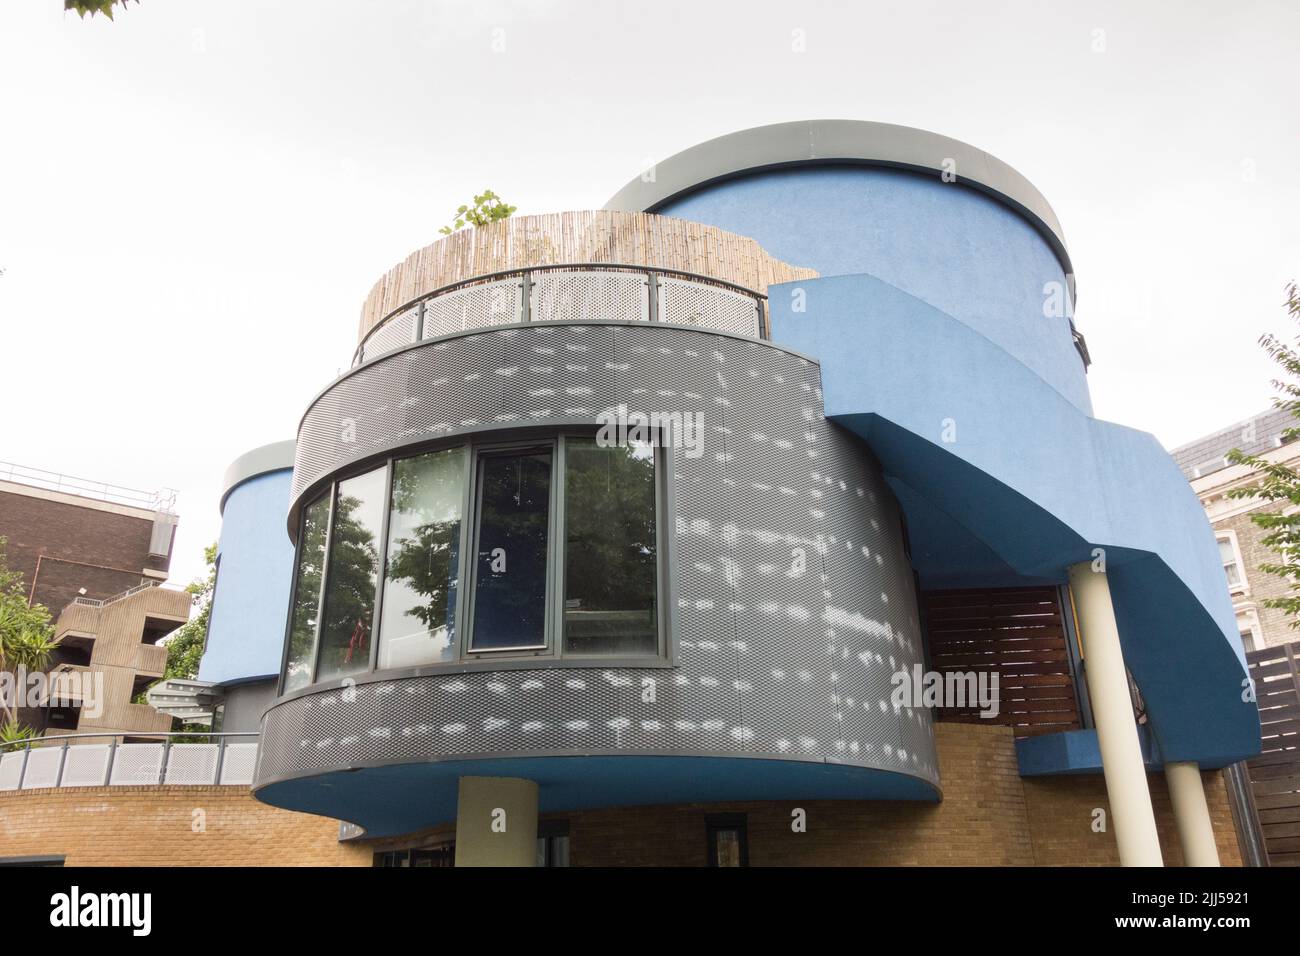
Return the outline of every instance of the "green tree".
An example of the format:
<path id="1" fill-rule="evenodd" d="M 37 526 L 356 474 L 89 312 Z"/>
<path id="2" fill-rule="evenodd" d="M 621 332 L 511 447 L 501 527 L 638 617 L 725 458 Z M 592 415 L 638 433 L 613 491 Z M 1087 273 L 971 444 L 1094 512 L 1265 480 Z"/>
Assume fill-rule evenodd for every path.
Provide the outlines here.
<path id="1" fill-rule="evenodd" d="M 320 633 L 320 657 L 317 679 L 365 668 L 369 655 L 369 629 L 373 614 L 379 562 L 378 525 L 371 513 L 373 502 L 354 495 L 340 494 L 337 499 L 330 544 L 328 579 Z"/>
<path id="2" fill-rule="evenodd" d="M 1279 555 L 1279 561 L 1260 564 L 1260 570 L 1285 579 L 1292 593 L 1283 597 L 1261 599 L 1264 606 L 1282 610 L 1292 618 L 1291 627 L 1300 628 L 1300 510 L 1288 514 L 1288 504 L 1293 509 L 1300 509 L 1300 472 L 1286 465 L 1234 449 L 1227 455 L 1230 461 L 1250 467 L 1261 476 L 1257 484 L 1230 491 L 1228 497 L 1237 499 L 1254 498 L 1283 505 L 1279 510 L 1252 512 L 1251 521 L 1267 532 L 1260 541 Z M 1288 410 L 1293 417 L 1300 418 L 1300 336 L 1296 337 L 1294 346 L 1284 338 L 1268 333 L 1261 337 L 1260 344 L 1282 371 L 1281 377 L 1273 380 L 1272 385 L 1281 395 L 1274 399 L 1274 407 Z M 1294 281 L 1287 286 L 1285 308 L 1292 321 L 1300 322 L 1300 290 Z M 1284 430 L 1283 437 L 1288 441 L 1300 436 L 1300 426 Z"/>
<path id="3" fill-rule="evenodd" d="M 486 190 L 480 195 L 474 195 L 472 205 L 460 205 L 456 211 L 453 225 L 441 227 L 440 234 L 449 235 L 467 225 L 478 227 L 506 219 L 516 211 L 517 207 L 505 203 L 492 190 Z"/>
<path id="4" fill-rule="evenodd" d="M 75 11 L 83 19 L 88 15 L 102 14 L 112 21 L 114 17 L 113 7 L 119 5 L 125 10 L 128 0 L 65 0 L 64 5 L 65 11 L 70 10 Z"/>
<path id="5" fill-rule="evenodd" d="M 8 568 L 5 549 L 6 539 L 0 535 L 0 669 L 15 674 L 20 668 L 30 672 L 42 672 L 48 667 L 51 655 L 58 645 L 56 640 L 49 610 L 43 605 L 29 603 L 21 573 Z M 25 730 L 18 725 L 17 716 L 22 694 L 15 684 L 16 696 L 0 701 L 4 717 L 3 736 L 23 735 Z"/>
<path id="6" fill-rule="evenodd" d="M 186 587 L 199 611 L 190 620 L 175 631 L 166 641 L 168 656 L 163 679 L 193 679 L 197 676 L 199 665 L 205 646 L 216 579 L 216 557 L 217 545 L 213 544 L 203 549 L 207 571 L 204 578 L 194 580 Z"/>

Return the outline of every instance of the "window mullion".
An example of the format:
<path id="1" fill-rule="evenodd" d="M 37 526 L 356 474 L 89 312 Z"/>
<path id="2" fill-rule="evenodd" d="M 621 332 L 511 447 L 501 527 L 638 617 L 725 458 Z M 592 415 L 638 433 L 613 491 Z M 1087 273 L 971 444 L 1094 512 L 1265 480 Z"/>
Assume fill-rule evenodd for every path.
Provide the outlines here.
<path id="1" fill-rule="evenodd" d="M 316 684 L 321 650 L 321 640 L 325 611 L 325 604 L 331 567 L 331 549 L 337 504 L 338 482 L 333 482 L 330 486 L 330 504 L 323 550 L 320 589 L 317 603 L 309 684 Z"/>
<path id="2" fill-rule="evenodd" d="M 389 530 L 391 516 L 393 485 L 395 478 L 394 459 L 390 457 L 383 466 L 386 470 L 385 493 L 382 500 L 382 515 L 378 543 L 379 563 L 371 621 L 370 647 L 368 657 L 368 672 L 374 672 L 377 668 L 383 601 L 388 566 Z"/>
<path id="3" fill-rule="evenodd" d="M 563 655 L 565 592 L 566 531 L 565 524 L 566 439 L 564 433 L 556 437 L 556 446 L 552 496 L 552 543 L 549 553 L 551 568 L 548 574 L 548 591 L 552 593 L 550 610 L 547 616 L 548 625 L 552 633 L 550 641 L 551 653 L 557 658 Z"/>
<path id="4" fill-rule="evenodd" d="M 479 518 L 477 508 L 478 492 L 477 445 L 472 442 L 465 445 L 460 551 L 458 564 L 456 622 L 456 661 L 463 661 L 469 659 L 472 622 L 472 607 L 474 596 L 474 578 L 476 563 Z"/>

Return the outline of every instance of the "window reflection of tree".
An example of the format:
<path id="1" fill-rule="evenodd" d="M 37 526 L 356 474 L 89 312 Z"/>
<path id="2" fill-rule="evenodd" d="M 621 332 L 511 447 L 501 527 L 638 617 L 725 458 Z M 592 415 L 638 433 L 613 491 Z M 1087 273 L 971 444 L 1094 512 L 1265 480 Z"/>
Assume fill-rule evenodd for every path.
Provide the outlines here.
<path id="1" fill-rule="evenodd" d="M 575 652 L 654 652 L 656 640 L 656 577 L 657 555 L 654 450 L 646 445 L 599 447 L 594 440 L 570 439 L 567 443 L 565 613 L 566 649 Z"/>
<path id="2" fill-rule="evenodd" d="M 360 497 L 340 493 L 336 506 L 331 542 L 327 591 L 322 629 L 322 648 L 318 679 L 334 674 L 359 670 L 368 667 L 369 649 L 369 631 L 373 615 L 378 563 L 376 530 L 364 514 L 357 513 L 360 508 L 374 506 Z"/>
<path id="3" fill-rule="evenodd" d="M 286 670 L 285 690 L 292 690 L 310 683 L 314 642 L 319 606 L 321 579 L 324 566 L 329 503 L 328 497 L 323 497 L 305 508 L 302 531 L 299 542 L 297 577 L 294 594 L 294 607 L 290 628 L 288 659 Z"/>
<path id="4" fill-rule="evenodd" d="M 455 449 L 397 463 L 395 468 L 387 581 L 403 587 L 386 591 L 381 641 L 410 635 L 412 617 L 445 648 L 453 645 L 458 571 L 463 451 Z M 389 615 L 400 615 L 399 619 L 391 620 Z M 412 594 L 419 600 L 410 602 Z"/>

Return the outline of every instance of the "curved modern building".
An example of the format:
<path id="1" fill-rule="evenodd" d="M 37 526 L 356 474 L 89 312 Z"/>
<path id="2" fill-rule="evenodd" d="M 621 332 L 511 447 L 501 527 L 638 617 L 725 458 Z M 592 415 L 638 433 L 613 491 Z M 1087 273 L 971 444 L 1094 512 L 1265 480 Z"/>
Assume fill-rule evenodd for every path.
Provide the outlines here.
<path id="1" fill-rule="evenodd" d="M 220 501 L 222 525 L 217 554 L 217 573 L 206 641 L 198 679 L 213 686 L 206 691 L 220 716 L 215 725 L 226 732 L 258 731 L 262 712 L 274 699 L 278 683 L 284 617 L 288 605 L 294 544 L 284 535 L 281 517 L 286 509 L 294 461 L 294 442 L 286 441 L 254 448 L 233 461 L 225 473 Z"/>
<path id="2" fill-rule="evenodd" d="M 1258 750 L 1259 726 L 1213 534 L 1179 470 L 1151 436 L 1093 418 L 1087 383 L 1088 351 L 1072 320 L 1075 282 L 1063 231 L 1046 199 L 1014 169 L 975 148 L 931 133 L 873 123 L 822 120 L 751 129 L 696 146 L 639 175 L 600 211 L 523 217 L 453 234 L 414 253 L 380 279 L 365 302 L 351 368 L 307 402 L 290 459 L 280 445 L 242 458 L 227 484 L 220 577 L 203 680 L 267 687 L 254 795 L 273 806 L 341 819 L 389 849 L 454 841 L 457 864 L 533 861 L 568 824 L 600 818 L 604 834 L 660 829 L 664 846 L 694 841 L 709 861 L 826 862 L 827 846 L 788 822 L 816 806 L 823 835 L 889 824 L 898 843 L 952 840 L 953 828 L 984 832 L 986 807 L 1008 796 L 1025 810 L 1001 854 L 1036 827 L 1079 825 L 1082 847 L 1102 774 L 1120 860 L 1158 864 L 1163 854 L 1156 817 L 1172 813 L 1185 861 L 1218 861 L 1224 783 L 1213 771 Z M 682 861 L 645 838 L 619 862 Z M 747 815 L 777 824 L 748 833 Z M 1151 796 L 1162 770 L 1170 796 Z"/>

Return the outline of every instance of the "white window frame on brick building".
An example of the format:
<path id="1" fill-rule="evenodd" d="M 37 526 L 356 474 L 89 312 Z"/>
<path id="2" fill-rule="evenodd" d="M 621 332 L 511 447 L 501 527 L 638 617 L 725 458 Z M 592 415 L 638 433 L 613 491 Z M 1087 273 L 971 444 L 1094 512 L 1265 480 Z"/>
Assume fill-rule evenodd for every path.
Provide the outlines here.
<path id="1" fill-rule="evenodd" d="M 1216 539 L 1218 543 L 1226 580 L 1231 594 L 1249 594 L 1249 588 L 1245 566 L 1240 549 L 1236 533 L 1230 530 L 1216 531 Z M 1223 545 L 1225 541 L 1229 543 L 1231 554 L 1231 561 L 1224 556 Z M 1235 568 L 1237 579 L 1234 583 L 1230 568 Z"/>

